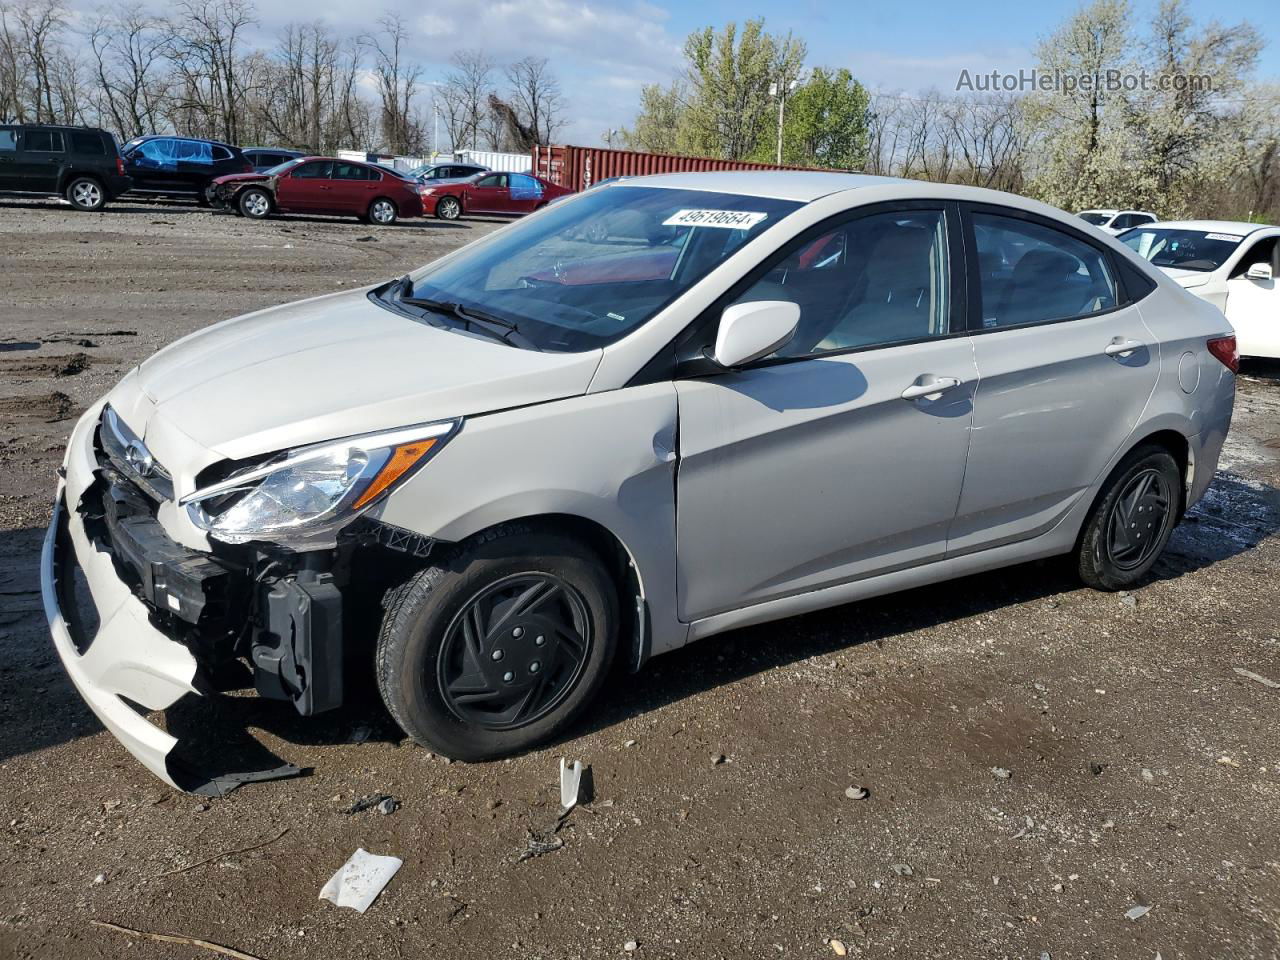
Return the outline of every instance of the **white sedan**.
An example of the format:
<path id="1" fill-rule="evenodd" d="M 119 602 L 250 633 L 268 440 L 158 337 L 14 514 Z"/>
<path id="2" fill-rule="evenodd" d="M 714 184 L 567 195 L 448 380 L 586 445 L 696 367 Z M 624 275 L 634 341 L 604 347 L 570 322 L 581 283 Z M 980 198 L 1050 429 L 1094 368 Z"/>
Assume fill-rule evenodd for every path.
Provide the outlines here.
<path id="1" fill-rule="evenodd" d="M 1156 222 L 1159 218 L 1155 214 L 1145 211 L 1108 209 L 1092 209 L 1078 212 L 1077 216 L 1106 233 L 1116 235 L 1128 229 Z"/>
<path id="2" fill-rule="evenodd" d="M 1242 356 L 1280 358 L 1280 291 L 1275 280 L 1280 273 L 1280 227 L 1232 221 L 1183 221 L 1152 224 L 1127 231 L 1119 236 L 1120 241 L 1161 269 L 1188 291 L 1220 308 L 1237 332 L 1238 350 Z"/>

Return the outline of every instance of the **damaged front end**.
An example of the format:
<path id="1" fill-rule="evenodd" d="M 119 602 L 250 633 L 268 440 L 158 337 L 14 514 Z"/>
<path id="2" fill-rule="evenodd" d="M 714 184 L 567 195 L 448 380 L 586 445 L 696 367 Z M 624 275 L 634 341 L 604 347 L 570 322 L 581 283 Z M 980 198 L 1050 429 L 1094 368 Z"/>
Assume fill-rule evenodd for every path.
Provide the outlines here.
<path id="1" fill-rule="evenodd" d="M 343 701 L 344 656 L 353 604 L 365 621 L 367 599 L 377 593 L 371 567 L 386 575 L 387 566 L 356 562 L 374 548 L 394 559 L 429 553 L 431 542 L 362 517 L 331 532 L 325 543 L 304 550 L 247 536 L 226 541 L 209 535 L 207 550 L 196 550 L 170 537 L 162 520 L 183 501 L 169 472 L 111 409 L 100 404 L 81 420 L 72 435 L 41 564 L 44 603 L 54 643 L 75 686 L 107 728 L 154 774 L 181 790 L 218 796 L 246 782 L 298 775 L 300 769 L 288 764 L 253 772 L 210 770 L 217 745 L 177 739 L 147 721 L 144 712 L 168 709 L 189 693 L 206 695 L 248 685 L 249 675 L 260 696 L 291 701 L 302 715 L 338 708 Z M 217 507 L 223 512 L 253 496 L 261 478 L 240 472 L 219 483 Z M 211 501 L 198 490 L 186 498 L 203 511 Z"/>

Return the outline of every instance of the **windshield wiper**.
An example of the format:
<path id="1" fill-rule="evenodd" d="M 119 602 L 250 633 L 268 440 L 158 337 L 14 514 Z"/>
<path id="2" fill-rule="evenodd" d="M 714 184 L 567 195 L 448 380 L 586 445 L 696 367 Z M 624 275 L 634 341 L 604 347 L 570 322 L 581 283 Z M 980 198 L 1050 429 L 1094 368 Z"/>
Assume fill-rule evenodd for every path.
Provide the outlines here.
<path id="1" fill-rule="evenodd" d="M 399 302 L 406 305 L 419 307 L 450 316 L 466 324 L 467 328 L 486 332 L 509 344 L 539 351 L 540 347 L 520 331 L 518 325 L 503 317 L 470 307 L 464 307 L 461 303 L 414 296 L 412 292 L 412 279 L 408 274 L 394 283 Z"/>

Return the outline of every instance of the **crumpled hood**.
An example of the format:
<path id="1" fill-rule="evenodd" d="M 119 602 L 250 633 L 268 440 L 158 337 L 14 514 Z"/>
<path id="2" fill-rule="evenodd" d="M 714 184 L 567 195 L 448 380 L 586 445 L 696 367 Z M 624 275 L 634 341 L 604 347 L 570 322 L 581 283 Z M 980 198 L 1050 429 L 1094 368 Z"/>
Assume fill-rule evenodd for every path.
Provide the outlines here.
<path id="1" fill-rule="evenodd" d="M 1212 272 L 1186 270 L 1169 267 L 1160 267 L 1162 271 L 1185 289 L 1201 286 L 1209 282 Z"/>
<path id="2" fill-rule="evenodd" d="M 459 331 L 436 328 L 377 306 L 361 291 L 343 292 L 266 310 L 214 325 L 174 343 L 141 364 L 137 385 L 155 405 L 155 413 L 191 439 L 222 456 L 235 459 L 303 444 L 442 419 L 470 415 L 585 394 L 602 352 L 556 353 L 520 349 Z"/>

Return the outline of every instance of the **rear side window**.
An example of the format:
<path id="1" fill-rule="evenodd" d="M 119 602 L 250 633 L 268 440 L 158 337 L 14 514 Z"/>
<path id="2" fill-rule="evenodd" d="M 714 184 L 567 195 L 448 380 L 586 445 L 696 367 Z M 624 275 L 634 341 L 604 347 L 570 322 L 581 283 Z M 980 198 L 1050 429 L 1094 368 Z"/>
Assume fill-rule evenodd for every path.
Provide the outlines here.
<path id="1" fill-rule="evenodd" d="M 0 128 L 0 152 L 15 152 L 17 148 L 17 131 L 12 128 Z"/>
<path id="2" fill-rule="evenodd" d="M 534 177 L 521 174 L 510 174 L 509 179 L 512 197 L 517 199 L 540 198 L 543 193 L 542 183 Z"/>
<path id="3" fill-rule="evenodd" d="M 213 149 L 210 143 L 202 141 L 177 140 L 175 151 L 177 160 L 184 163 L 211 164 L 213 160 Z"/>
<path id="4" fill-rule="evenodd" d="M 1093 246 L 1056 229 L 1033 222 L 977 212 L 972 217 L 978 261 L 982 329 L 992 329 L 1082 317 L 1117 307 L 1117 286 L 1104 254 Z"/>
<path id="5" fill-rule="evenodd" d="M 25 140 L 25 150 L 33 152 L 64 152 L 63 137 L 61 131 L 39 130 L 27 130 Z"/>
<path id="6" fill-rule="evenodd" d="M 107 151 L 101 134 L 90 132 L 72 132 L 70 135 L 72 152 L 82 155 L 105 156 Z"/>
<path id="7" fill-rule="evenodd" d="M 913 210 L 860 217 L 814 237 L 804 238 L 735 302 L 774 300 L 791 301 L 801 306 L 796 335 L 775 356 L 796 357 L 928 339 L 950 333 L 949 264 L 945 216 L 941 210 Z"/>
<path id="8" fill-rule="evenodd" d="M 223 161 L 232 159 L 232 153 L 224 147 L 213 145 L 211 148 L 211 157 L 213 161 Z"/>
<path id="9" fill-rule="evenodd" d="M 362 165 L 346 162 L 336 162 L 334 166 L 334 178 L 343 180 L 366 181 L 372 178 L 372 171 Z"/>

